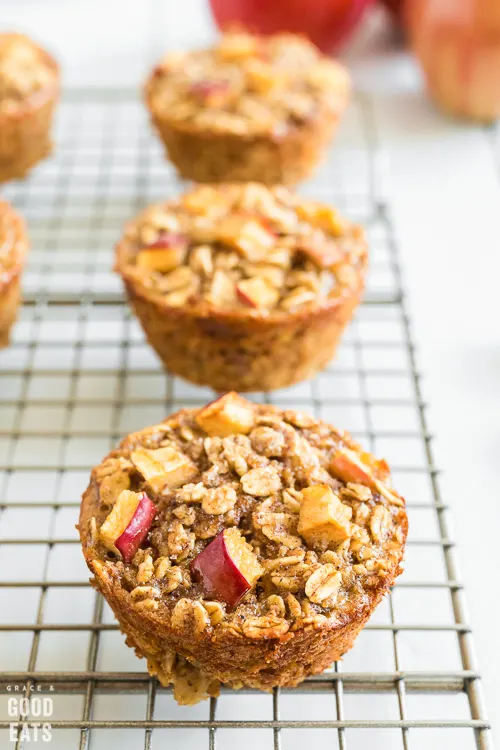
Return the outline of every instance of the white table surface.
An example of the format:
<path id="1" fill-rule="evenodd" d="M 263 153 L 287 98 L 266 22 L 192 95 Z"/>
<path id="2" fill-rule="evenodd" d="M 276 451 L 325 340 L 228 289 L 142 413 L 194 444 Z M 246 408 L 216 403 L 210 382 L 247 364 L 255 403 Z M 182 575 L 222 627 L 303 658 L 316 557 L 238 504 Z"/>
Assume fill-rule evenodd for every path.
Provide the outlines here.
<path id="1" fill-rule="evenodd" d="M 424 95 L 418 70 L 407 54 L 394 46 L 385 32 L 360 41 L 346 57 L 359 89 L 375 93 L 377 125 L 382 143 L 390 158 L 389 188 L 403 259 L 404 276 L 413 316 L 420 368 L 424 374 L 424 395 L 430 406 L 430 430 L 437 434 L 436 448 L 438 465 L 445 469 L 441 484 L 445 499 L 453 506 L 452 518 L 466 591 L 488 711 L 497 734 L 500 728 L 500 583 L 498 557 L 500 518 L 500 284 L 500 246 L 498 228 L 500 217 L 500 137 L 491 131 L 459 125 L 437 114 Z M 202 42 L 214 33 L 204 0 L 163 1 L 93 0 L 78 3 L 59 0 L 1 0 L 0 28 L 26 30 L 53 50 L 63 65 L 65 85 L 137 85 L 165 45 L 165 38 L 175 37 L 181 46 Z"/>

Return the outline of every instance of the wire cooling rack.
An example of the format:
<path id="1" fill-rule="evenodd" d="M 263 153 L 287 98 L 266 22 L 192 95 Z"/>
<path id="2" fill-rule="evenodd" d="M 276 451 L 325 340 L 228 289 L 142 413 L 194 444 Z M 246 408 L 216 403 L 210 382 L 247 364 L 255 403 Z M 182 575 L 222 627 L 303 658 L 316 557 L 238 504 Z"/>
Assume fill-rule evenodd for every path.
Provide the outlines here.
<path id="1" fill-rule="evenodd" d="M 177 707 L 170 693 L 148 677 L 144 666 L 127 647 L 105 602 L 90 588 L 75 529 L 80 495 L 87 482 L 90 469 L 124 433 L 157 421 L 174 408 L 204 403 L 213 393 L 165 375 L 122 300 L 120 287 L 111 273 L 111 249 L 125 221 L 146 204 L 173 194 L 180 188 L 147 125 L 141 105 L 128 94 L 69 93 L 59 113 L 56 156 L 39 167 L 27 181 L 9 186 L 6 195 L 27 218 L 33 247 L 25 277 L 25 304 L 10 348 L 0 354 L 0 747 L 33 747 L 33 743 L 9 734 L 14 686 L 40 687 L 53 703 L 51 750 L 166 748 L 267 748 L 296 750 L 311 742 L 318 748 L 392 750 L 491 747 L 447 519 L 448 509 L 441 499 L 401 281 L 389 205 L 383 193 L 383 156 L 378 152 L 369 101 L 356 98 L 328 161 L 302 192 L 332 201 L 367 226 L 373 254 L 367 297 L 346 336 L 335 362 L 314 380 L 270 394 L 252 394 L 252 398 L 308 410 L 347 429 L 379 455 L 389 458 L 397 486 L 409 499 L 410 530 L 405 572 L 342 662 L 293 690 L 275 690 L 273 694 L 223 690 L 220 698 L 194 707 Z"/>

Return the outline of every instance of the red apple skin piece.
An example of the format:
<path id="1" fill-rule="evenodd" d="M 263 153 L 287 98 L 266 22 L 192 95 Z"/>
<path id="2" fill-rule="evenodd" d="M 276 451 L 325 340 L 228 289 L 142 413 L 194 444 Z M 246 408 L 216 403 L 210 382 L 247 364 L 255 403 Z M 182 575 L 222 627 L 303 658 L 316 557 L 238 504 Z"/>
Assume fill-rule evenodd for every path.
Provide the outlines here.
<path id="1" fill-rule="evenodd" d="M 130 563 L 142 543 L 146 537 L 153 521 L 157 513 L 157 508 L 146 493 L 142 493 L 142 497 L 129 524 L 115 542 L 116 547 L 122 555 L 125 562 Z"/>
<path id="2" fill-rule="evenodd" d="M 330 468 L 333 474 L 346 482 L 358 483 L 370 487 L 370 489 L 375 490 L 375 486 L 374 479 L 367 469 L 364 468 L 359 459 L 346 453 L 338 451 L 333 457 L 331 461 Z"/>
<path id="3" fill-rule="evenodd" d="M 190 568 L 191 572 L 201 583 L 204 593 L 208 596 L 225 603 L 230 607 L 234 607 L 241 598 L 251 587 L 249 583 L 232 560 L 224 538 L 224 531 L 221 531 L 191 563 Z"/>
<path id="4" fill-rule="evenodd" d="M 330 470 L 333 475 L 341 479 L 342 481 L 362 484 L 368 487 L 374 492 L 379 493 L 394 505 L 404 506 L 404 500 L 391 490 L 380 480 L 373 476 L 368 468 L 364 466 L 360 458 L 353 451 L 347 450 L 343 450 L 337 452 L 330 461 Z M 381 462 L 383 467 L 387 468 L 386 462 Z"/>
<path id="5" fill-rule="evenodd" d="M 143 246 L 143 248 L 152 249 L 168 249 L 174 247 L 186 246 L 188 242 L 187 238 L 183 233 L 161 231 L 157 239 L 152 243 Z"/>
<path id="6" fill-rule="evenodd" d="M 215 104 L 221 103 L 226 97 L 230 90 L 230 87 L 228 83 L 224 81 L 206 80 L 201 80 L 191 85 L 190 90 L 193 95 L 202 101 Z"/>

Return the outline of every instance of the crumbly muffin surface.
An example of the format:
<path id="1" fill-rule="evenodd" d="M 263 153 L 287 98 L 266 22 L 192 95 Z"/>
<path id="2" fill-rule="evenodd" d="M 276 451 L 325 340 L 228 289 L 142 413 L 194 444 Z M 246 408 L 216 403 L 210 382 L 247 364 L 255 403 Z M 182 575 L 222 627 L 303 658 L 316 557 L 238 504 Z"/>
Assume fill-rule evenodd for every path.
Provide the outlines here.
<path id="1" fill-rule="evenodd" d="M 318 49 L 304 38 L 289 34 L 282 34 L 271 37 L 260 37 L 241 32 L 231 32 L 223 35 L 216 47 L 202 50 L 167 54 L 155 69 L 147 85 L 147 94 L 152 108 L 159 114 L 163 113 L 172 121 L 191 129 L 234 134 L 243 136 L 270 135 L 276 138 L 283 137 L 291 129 L 325 111 L 336 112 L 343 107 L 349 87 L 348 74 L 341 65 L 321 55 Z"/>
<path id="2" fill-rule="evenodd" d="M 200 410 L 183 410 L 164 422 L 129 436 L 93 473 L 89 490 L 96 497 L 95 514 L 90 520 L 90 543 L 94 548 L 92 556 L 113 566 L 135 607 L 169 619 L 173 626 L 192 617 L 201 635 L 224 627 L 253 640 L 278 637 L 309 625 L 346 622 L 369 603 L 370 597 L 397 569 L 408 530 L 403 500 L 388 484 L 387 465 L 360 451 L 348 435 L 302 413 L 253 404 L 233 393 Z M 208 594 L 193 569 L 193 561 L 225 528 L 239 531 L 253 560 L 253 587 L 233 606 Z M 142 545 L 130 562 L 126 562 L 114 546 L 112 519 L 120 516 L 120 506 L 135 493 L 145 492 L 156 507 L 156 515 Z M 351 481 L 352 462 L 359 461 L 360 481 Z"/>
<path id="3" fill-rule="evenodd" d="M 299 198 L 283 187 L 268 188 L 256 183 L 213 186 L 199 186 L 177 199 L 150 207 L 127 228 L 119 257 L 120 270 L 134 276 L 149 292 L 162 297 L 165 303 L 174 307 L 185 305 L 202 310 L 213 308 L 254 316 L 285 314 L 308 307 L 315 307 L 358 286 L 366 261 L 366 246 L 362 229 L 342 218 L 335 209 L 319 203 Z"/>
<path id="4" fill-rule="evenodd" d="M 8 111 L 15 108 L 21 101 L 41 90 L 55 79 L 54 66 L 46 54 L 28 38 L 20 34 L 4 33 L 0 35 L 0 111 Z"/>

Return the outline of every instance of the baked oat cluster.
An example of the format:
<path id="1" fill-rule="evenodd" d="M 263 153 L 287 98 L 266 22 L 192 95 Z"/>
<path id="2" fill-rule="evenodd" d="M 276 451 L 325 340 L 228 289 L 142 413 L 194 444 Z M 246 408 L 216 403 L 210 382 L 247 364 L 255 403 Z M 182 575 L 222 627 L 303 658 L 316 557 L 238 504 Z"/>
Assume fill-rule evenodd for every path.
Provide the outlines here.
<path id="1" fill-rule="evenodd" d="M 323 56 L 315 46 L 304 38 L 289 34 L 261 37 L 242 32 L 230 32 L 223 35 L 215 47 L 196 51 L 168 53 L 155 69 L 148 84 L 147 93 L 150 105 L 160 117 L 163 111 L 171 120 L 181 123 L 189 123 L 192 128 L 242 136 L 269 135 L 280 138 L 290 129 L 328 110 L 337 113 L 343 108 L 349 87 L 348 75 L 343 67 L 334 61 Z"/>
<path id="2" fill-rule="evenodd" d="M 389 474 L 386 464 L 361 451 L 347 434 L 299 412 L 251 403 L 235 393 L 229 393 L 203 408 L 178 412 L 164 422 L 131 435 L 92 472 L 91 483 L 83 499 L 80 528 L 86 560 L 128 637 L 127 642 L 148 659 L 148 668 L 166 684 L 173 682 L 178 702 L 189 703 L 217 693 L 219 681 L 268 689 L 275 685 L 295 684 L 309 674 L 322 670 L 349 648 L 368 616 L 398 574 L 407 531 L 404 501 L 388 484 Z"/>
<path id="3" fill-rule="evenodd" d="M 335 209 L 319 203 L 301 199 L 283 187 L 268 188 L 257 183 L 217 186 L 198 186 L 180 198 L 149 208 L 128 229 L 125 236 L 127 247 L 122 263 L 138 282 L 169 305 L 234 310 L 253 316 L 290 313 L 306 307 L 322 305 L 332 296 L 340 296 L 345 288 L 357 288 L 366 257 L 362 228 L 345 221 Z"/>

